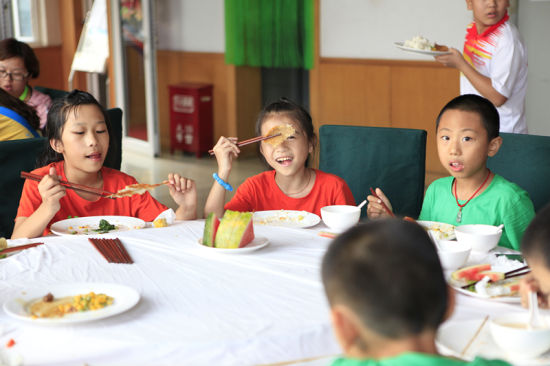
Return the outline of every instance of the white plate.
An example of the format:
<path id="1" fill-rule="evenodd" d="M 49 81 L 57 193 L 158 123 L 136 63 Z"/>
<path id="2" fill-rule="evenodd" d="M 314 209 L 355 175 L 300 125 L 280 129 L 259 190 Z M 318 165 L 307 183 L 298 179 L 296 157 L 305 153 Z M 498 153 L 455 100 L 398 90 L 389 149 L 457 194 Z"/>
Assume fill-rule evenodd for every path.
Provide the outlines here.
<path id="1" fill-rule="evenodd" d="M 212 252 L 216 252 L 228 254 L 241 254 L 257 250 L 263 248 L 269 244 L 269 240 L 264 237 L 255 237 L 249 244 L 242 248 L 218 248 L 206 246 L 202 244 L 202 238 L 197 242 L 201 247 Z"/>
<path id="2" fill-rule="evenodd" d="M 433 56 L 437 56 L 441 55 L 450 54 L 450 52 L 448 51 L 439 51 L 423 50 L 414 48 L 406 47 L 404 46 L 404 42 L 394 42 L 395 45 L 399 48 L 405 51 L 410 52 L 416 53 Z"/>
<path id="3" fill-rule="evenodd" d="M 73 284 L 65 284 L 46 286 L 42 289 L 22 290 L 19 295 L 5 303 L 3 307 L 5 312 L 11 317 L 36 324 L 62 324 L 86 322 L 101 319 L 119 314 L 131 308 L 137 304 L 140 298 L 139 292 L 130 287 L 118 284 L 102 283 L 77 283 Z M 28 307 L 30 303 L 50 293 L 56 298 L 90 293 L 91 291 L 98 293 L 103 293 L 114 298 L 113 304 L 99 310 L 71 313 L 59 318 L 31 318 Z"/>
<path id="4" fill-rule="evenodd" d="M 479 334 L 470 346 L 465 354 L 461 355 L 462 351 L 472 338 L 483 321 L 483 319 L 478 319 L 474 320 L 469 320 L 445 323 L 439 329 L 436 338 L 436 345 L 440 353 L 448 356 L 452 356 L 471 361 L 477 356 L 489 359 L 503 359 L 516 365 L 550 365 L 550 353 L 547 353 L 536 359 L 522 360 L 507 358 L 506 353 L 495 344 L 491 336 L 488 322 L 484 325 Z"/>
<path id="5" fill-rule="evenodd" d="M 488 297 L 482 296 L 475 292 L 473 292 L 451 284 L 451 287 L 460 293 L 477 298 L 485 300 L 506 303 L 521 303 L 521 297 L 519 296 L 508 296 Z"/>
<path id="6" fill-rule="evenodd" d="M 427 229 L 429 234 L 432 239 L 437 240 L 452 240 L 457 238 L 454 231 L 454 225 L 449 224 L 440 222 L 430 221 L 417 221 L 417 223 Z"/>
<path id="7" fill-rule="evenodd" d="M 253 220 L 255 225 L 260 225 L 279 226 L 293 228 L 308 228 L 317 225 L 321 220 L 318 215 L 305 211 L 281 210 L 272 210 L 268 211 L 258 211 L 253 213 Z"/>
<path id="8" fill-rule="evenodd" d="M 107 233 L 113 233 L 135 229 L 139 229 L 145 227 L 146 223 L 142 219 L 125 216 L 90 216 L 88 217 L 81 217 L 63 220 L 57 222 L 51 225 L 50 230 L 57 235 L 101 235 L 94 231 L 92 231 L 99 227 L 100 220 L 103 219 L 107 220 L 110 224 L 114 225 L 118 228 Z"/>

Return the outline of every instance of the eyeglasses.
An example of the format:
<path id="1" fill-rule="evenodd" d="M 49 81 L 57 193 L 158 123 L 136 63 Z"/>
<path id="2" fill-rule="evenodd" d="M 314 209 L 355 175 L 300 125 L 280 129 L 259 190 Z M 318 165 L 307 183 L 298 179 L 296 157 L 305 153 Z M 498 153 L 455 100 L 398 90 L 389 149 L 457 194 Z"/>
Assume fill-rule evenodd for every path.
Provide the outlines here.
<path id="1" fill-rule="evenodd" d="M 21 81 L 25 79 L 29 75 L 28 73 L 18 72 L 8 72 L 5 70 L 0 70 L 0 78 L 3 79 L 9 76 L 12 80 L 17 81 Z"/>

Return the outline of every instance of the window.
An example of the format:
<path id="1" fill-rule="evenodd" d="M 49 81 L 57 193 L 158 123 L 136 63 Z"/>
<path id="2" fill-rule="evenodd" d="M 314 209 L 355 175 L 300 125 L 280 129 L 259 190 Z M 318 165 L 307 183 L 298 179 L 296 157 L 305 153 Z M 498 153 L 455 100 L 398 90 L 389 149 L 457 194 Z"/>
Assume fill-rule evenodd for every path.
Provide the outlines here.
<path id="1" fill-rule="evenodd" d="M 35 1 L 33 5 L 30 0 L 12 0 L 12 13 L 14 37 L 21 41 L 28 43 L 35 43 L 38 41 L 36 36 L 38 32 L 34 25 L 38 24 L 36 12 L 37 8 Z"/>

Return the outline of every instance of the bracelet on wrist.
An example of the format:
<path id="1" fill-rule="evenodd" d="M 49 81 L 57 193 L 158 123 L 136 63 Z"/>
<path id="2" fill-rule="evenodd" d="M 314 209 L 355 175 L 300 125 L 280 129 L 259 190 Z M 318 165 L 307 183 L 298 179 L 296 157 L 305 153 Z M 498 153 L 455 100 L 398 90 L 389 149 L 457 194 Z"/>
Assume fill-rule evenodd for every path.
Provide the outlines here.
<path id="1" fill-rule="evenodd" d="M 233 191 L 233 189 L 231 185 L 227 182 L 220 178 L 217 173 L 213 173 L 213 177 L 217 183 L 221 185 L 225 190 L 229 191 Z"/>

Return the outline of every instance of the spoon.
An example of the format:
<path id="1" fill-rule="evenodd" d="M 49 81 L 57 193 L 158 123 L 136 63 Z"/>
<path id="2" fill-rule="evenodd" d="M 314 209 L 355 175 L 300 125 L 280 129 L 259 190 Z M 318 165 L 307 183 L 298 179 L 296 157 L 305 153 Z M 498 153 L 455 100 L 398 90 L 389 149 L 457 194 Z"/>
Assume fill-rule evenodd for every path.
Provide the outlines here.
<path id="1" fill-rule="evenodd" d="M 539 312 L 538 301 L 536 292 L 531 291 L 528 293 L 529 311 L 529 320 L 527 325 L 528 329 L 532 329 L 543 328 L 544 326 L 541 320 Z"/>
<path id="2" fill-rule="evenodd" d="M 502 224 L 496 227 L 497 231 L 498 232 L 502 231 L 502 230 L 504 226 L 504 224 Z"/>
<path id="3" fill-rule="evenodd" d="M 366 204 L 367 200 L 365 200 L 361 202 L 357 207 L 360 209 Z"/>

